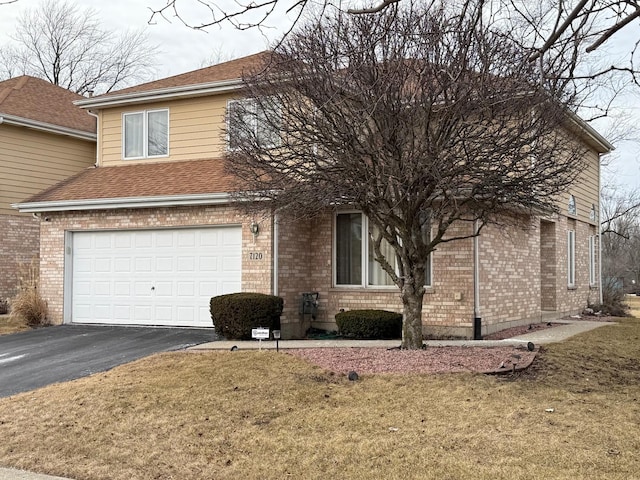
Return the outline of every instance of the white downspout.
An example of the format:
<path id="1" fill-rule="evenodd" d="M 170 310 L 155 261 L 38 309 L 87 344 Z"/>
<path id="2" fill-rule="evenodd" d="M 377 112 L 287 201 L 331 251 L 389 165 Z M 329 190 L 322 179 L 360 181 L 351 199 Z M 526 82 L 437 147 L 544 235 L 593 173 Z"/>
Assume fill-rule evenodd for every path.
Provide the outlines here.
<path id="1" fill-rule="evenodd" d="M 474 223 L 473 249 L 474 273 L 474 332 L 475 334 L 476 322 L 481 322 L 480 301 L 480 279 L 479 250 L 478 219 Z M 480 330 L 479 334 L 481 335 L 481 323 L 480 324 Z"/>
<path id="2" fill-rule="evenodd" d="M 596 213 L 596 226 L 598 233 L 598 290 L 599 304 L 602 305 L 603 301 L 602 267 L 602 251 L 601 220 L 601 202 L 602 198 L 601 193 L 601 172 L 599 167 L 598 172 L 598 210 Z M 598 157 L 598 164 L 600 168 L 600 162 L 601 154 Z"/>
<path id="3" fill-rule="evenodd" d="M 273 220 L 273 226 L 272 251 L 273 265 L 272 269 L 273 275 L 273 279 L 272 283 L 273 289 L 273 295 L 278 297 L 278 262 L 279 258 L 278 253 L 279 244 L 278 240 L 279 234 L 279 228 L 278 215 L 274 213 Z"/>

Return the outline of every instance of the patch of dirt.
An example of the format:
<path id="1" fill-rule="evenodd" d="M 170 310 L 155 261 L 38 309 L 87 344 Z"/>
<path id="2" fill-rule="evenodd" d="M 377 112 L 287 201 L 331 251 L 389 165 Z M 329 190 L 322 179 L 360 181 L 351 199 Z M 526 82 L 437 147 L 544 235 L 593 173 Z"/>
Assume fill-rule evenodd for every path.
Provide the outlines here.
<path id="1" fill-rule="evenodd" d="M 405 350 L 377 348 L 326 348 L 292 349 L 285 352 L 317 365 L 329 371 L 346 374 L 352 370 L 360 374 L 383 373 L 448 373 L 465 372 L 488 373 L 505 373 L 517 370 L 522 375 L 537 376 L 536 368 L 530 369 L 538 351 L 529 352 L 525 347 L 448 347 L 429 347 L 424 350 Z M 537 331 L 564 325 L 563 323 L 543 322 L 506 329 L 484 337 L 485 340 L 500 340 Z M 592 315 L 582 315 L 578 318 L 569 316 L 562 319 L 577 321 L 616 321 L 616 317 Z"/>
<path id="2" fill-rule="evenodd" d="M 508 372 L 528 366 L 535 359 L 536 351 L 531 352 L 521 347 L 429 347 L 424 350 L 405 350 L 377 348 L 316 348 L 287 350 L 288 353 L 317 365 L 329 371 L 346 374 L 352 370 L 360 374 L 383 373 L 442 373 L 465 372 L 495 373 L 501 371 Z"/>

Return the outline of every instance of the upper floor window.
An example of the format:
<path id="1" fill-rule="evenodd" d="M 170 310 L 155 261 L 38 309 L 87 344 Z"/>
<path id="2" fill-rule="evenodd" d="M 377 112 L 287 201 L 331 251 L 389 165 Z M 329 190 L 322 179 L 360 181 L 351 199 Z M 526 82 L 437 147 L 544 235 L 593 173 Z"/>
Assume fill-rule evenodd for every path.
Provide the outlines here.
<path id="1" fill-rule="evenodd" d="M 596 220 L 596 209 L 595 204 L 592 204 L 592 206 L 590 212 L 590 220 L 593 222 L 597 221 Z"/>
<path id="2" fill-rule="evenodd" d="M 571 215 L 576 215 L 577 213 L 576 200 L 574 196 L 570 194 L 568 202 L 568 213 Z"/>
<path id="3" fill-rule="evenodd" d="M 232 100 L 228 102 L 227 111 L 227 134 L 230 149 L 237 149 L 246 141 L 253 142 L 260 147 L 269 148 L 280 146 L 280 128 L 281 110 L 277 99 L 267 98 L 259 101 L 251 99 Z"/>
<path id="4" fill-rule="evenodd" d="M 126 159 L 159 157 L 168 155 L 169 119 L 169 111 L 165 109 L 163 110 L 152 110 L 128 113 L 123 114 L 123 157 Z"/>
<path id="5" fill-rule="evenodd" d="M 391 278 L 376 260 L 372 237 L 377 234 L 377 227 L 370 225 L 367 217 L 360 212 L 338 213 L 335 219 L 335 285 L 340 286 L 393 286 L 394 284 Z M 383 239 L 380 246 L 381 253 L 392 267 L 397 271 L 396 256 L 395 251 L 387 241 Z M 425 286 L 431 286 L 431 257 L 429 257 L 425 270 Z M 371 234 L 362 234 L 371 230 Z M 428 227 L 426 235 L 430 235 Z"/>

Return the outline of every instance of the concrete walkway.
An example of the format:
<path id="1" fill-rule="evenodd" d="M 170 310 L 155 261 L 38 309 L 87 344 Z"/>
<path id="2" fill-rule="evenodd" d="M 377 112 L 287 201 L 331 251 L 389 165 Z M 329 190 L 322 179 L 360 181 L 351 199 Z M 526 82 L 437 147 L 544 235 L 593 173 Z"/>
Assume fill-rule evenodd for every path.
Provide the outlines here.
<path id="1" fill-rule="evenodd" d="M 479 347 L 515 346 L 532 342 L 535 346 L 559 342 L 563 341 L 575 335 L 606 325 L 611 325 L 611 322 L 606 322 L 579 320 L 553 320 L 553 323 L 562 323 L 563 325 L 541 330 L 503 340 L 428 340 L 424 342 L 427 346 L 456 346 Z M 330 348 L 341 347 L 346 348 L 369 347 L 393 348 L 399 346 L 399 340 L 353 340 L 334 339 L 330 340 L 280 340 L 279 349 L 320 348 Z M 228 341 L 224 340 L 206 343 L 192 347 L 188 350 L 231 350 L 234 346 L 239 350 L 276 349 L 276 342 L 272 340 L 265 340 L 261 342 L 256 340 L 244 341 Z"/>
<path id="2" fill-rule="evenodd" d="M 553 320 L 554 323 L 563 323 L 564 325 L 537 331 L 508 339 L 490 341 L 458 340 L 426 341 L 427 346 L 475 346 L 482 347 L 520 345 L 532 342 L 536 346 L 563 341 L 575 335 L 603 326 L 613 324 L 609 322 L 603 322 L 579 320 Z M 399 346 L 399 340 L 370 340 L 366 341 L 356 340 L 284 340 L 279 342 L 279 348 L 288 349 L 296 348 L 341 347 L 381 347 L 390 348 Z M 265 349 L 275 349 L 275 341 L 263 341 L 261 346 L 258 341 L 215 341 L 192 347 L 188 350 L 229 350 L 235 346 L 240 350 L 257 349 L 261 347 Z M 0 467 L 0 480 L 69 480 L 64 478 Z"/>
<path id="3" fill-rule="evenodd" d="M 21 470 L 14 469 L 8 468 L 0 468 L 0 480 L 69 480 L 62 477 L 58 477 L 41 474 L 34 473 Z"/>

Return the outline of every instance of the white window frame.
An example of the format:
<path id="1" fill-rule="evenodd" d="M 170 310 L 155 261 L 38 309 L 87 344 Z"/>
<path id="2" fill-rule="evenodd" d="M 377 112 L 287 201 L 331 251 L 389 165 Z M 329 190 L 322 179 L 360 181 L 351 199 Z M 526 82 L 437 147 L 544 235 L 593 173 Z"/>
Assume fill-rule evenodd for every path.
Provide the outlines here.
<path id="1" fill-rule="evenodd" d="M 596 252 L 597 236 L 592 234 L 589 238 L 589 283 L 593 288 L 597 283 L 596 256 Z"/>
<path id="2" fill-rule="evenodd" d="M 577 216 L 577 203 L 576 199 L 574 195 L 569 195 L 569 198 L 567 208 L 568 214 L 572 216 Z"/>
<path id="3" fill-rule="evenodd" d="M 575 277 L 576 277 L 575 262 L 575 230 L 568 230 L 567 235 L 567 284 L 569 288 L 573 288 L 576 286 L 576 282 Z"/>
<path id="4" fill-rule="evenodd" d="M 333 217 L 332 252 L 332 278 L 334 287 L 339 288 L 357 288 L 380 289 L 387 289 L 396 288 L 395 284 L 387 285 L 373 285 L 369 284 L 369 253 L 370 249 L 369 220 L 361 211 L 355 210 L 342 210 L 335 213 Z M 337 279 L 337 217 L 344 214 L 361 214 L 362 235 L 361 242 L 361 278 L 362 280 L 360 284 L 338 284 Z M 432 255 L 429 255 L 428 270 L 425 275 L 428 273 L 429 284 L 423 285 L 429 289 L 433 287 L 433 266 Z M 391 260 L 395 263 L 395 258 Z"/>
<path id="5" fill-rule="evenodd" d="M 169 156 L 169 143 L 170 121 L 169 108 L 163 109 L 141 110 L 140 111 L 124 112 L 122 115 L 122 158 L 126 160 L 142 159 L 147 158 L 161 158 Z M 167 145 L 166 146 L 166 153 L 158 155 L 148 155 L 148 144 L 149 140 L 148 133 L 148 117 L 150 113 L 157 113 L 160 112 L 166 112 L 167 125 L 166 130 Z M 143 119 L 143 130 L 142 135 L 143 145 L 143 152 L 142 156 L 126 156 L 126 117 L 134 115 L 142 115 Z"/>
<path id="6" fill-rule="evenodd" d="M 261 143 L 261 147 L 269 149 L 279 147 L 281 144 L 280 131 L 276 132 L 272 132 L 274 137 L 278 139 L 274 143 L 262 144 L 262 140 L 258 138 L 258 131 L 259 127 L 257 109 L 257 103 L 255 99 L 251 98 L 243 98 L 239 99 L 232 99 L 227 101 L 226 119 L 227 135 L 226 133 L 227 149 L 231 151 L 237 150 L 232 146 L 231 139 L 232 135 L 230 118 L 231 108 L 234 103 L 247 105 L 247 109 L 252 115 L 253 121 L 252 130 L 253 128 L 253 133 Z M 282 112 L 281 107 L 278 107 L 277 115 L 279 116 L 281 121 Z"/>

